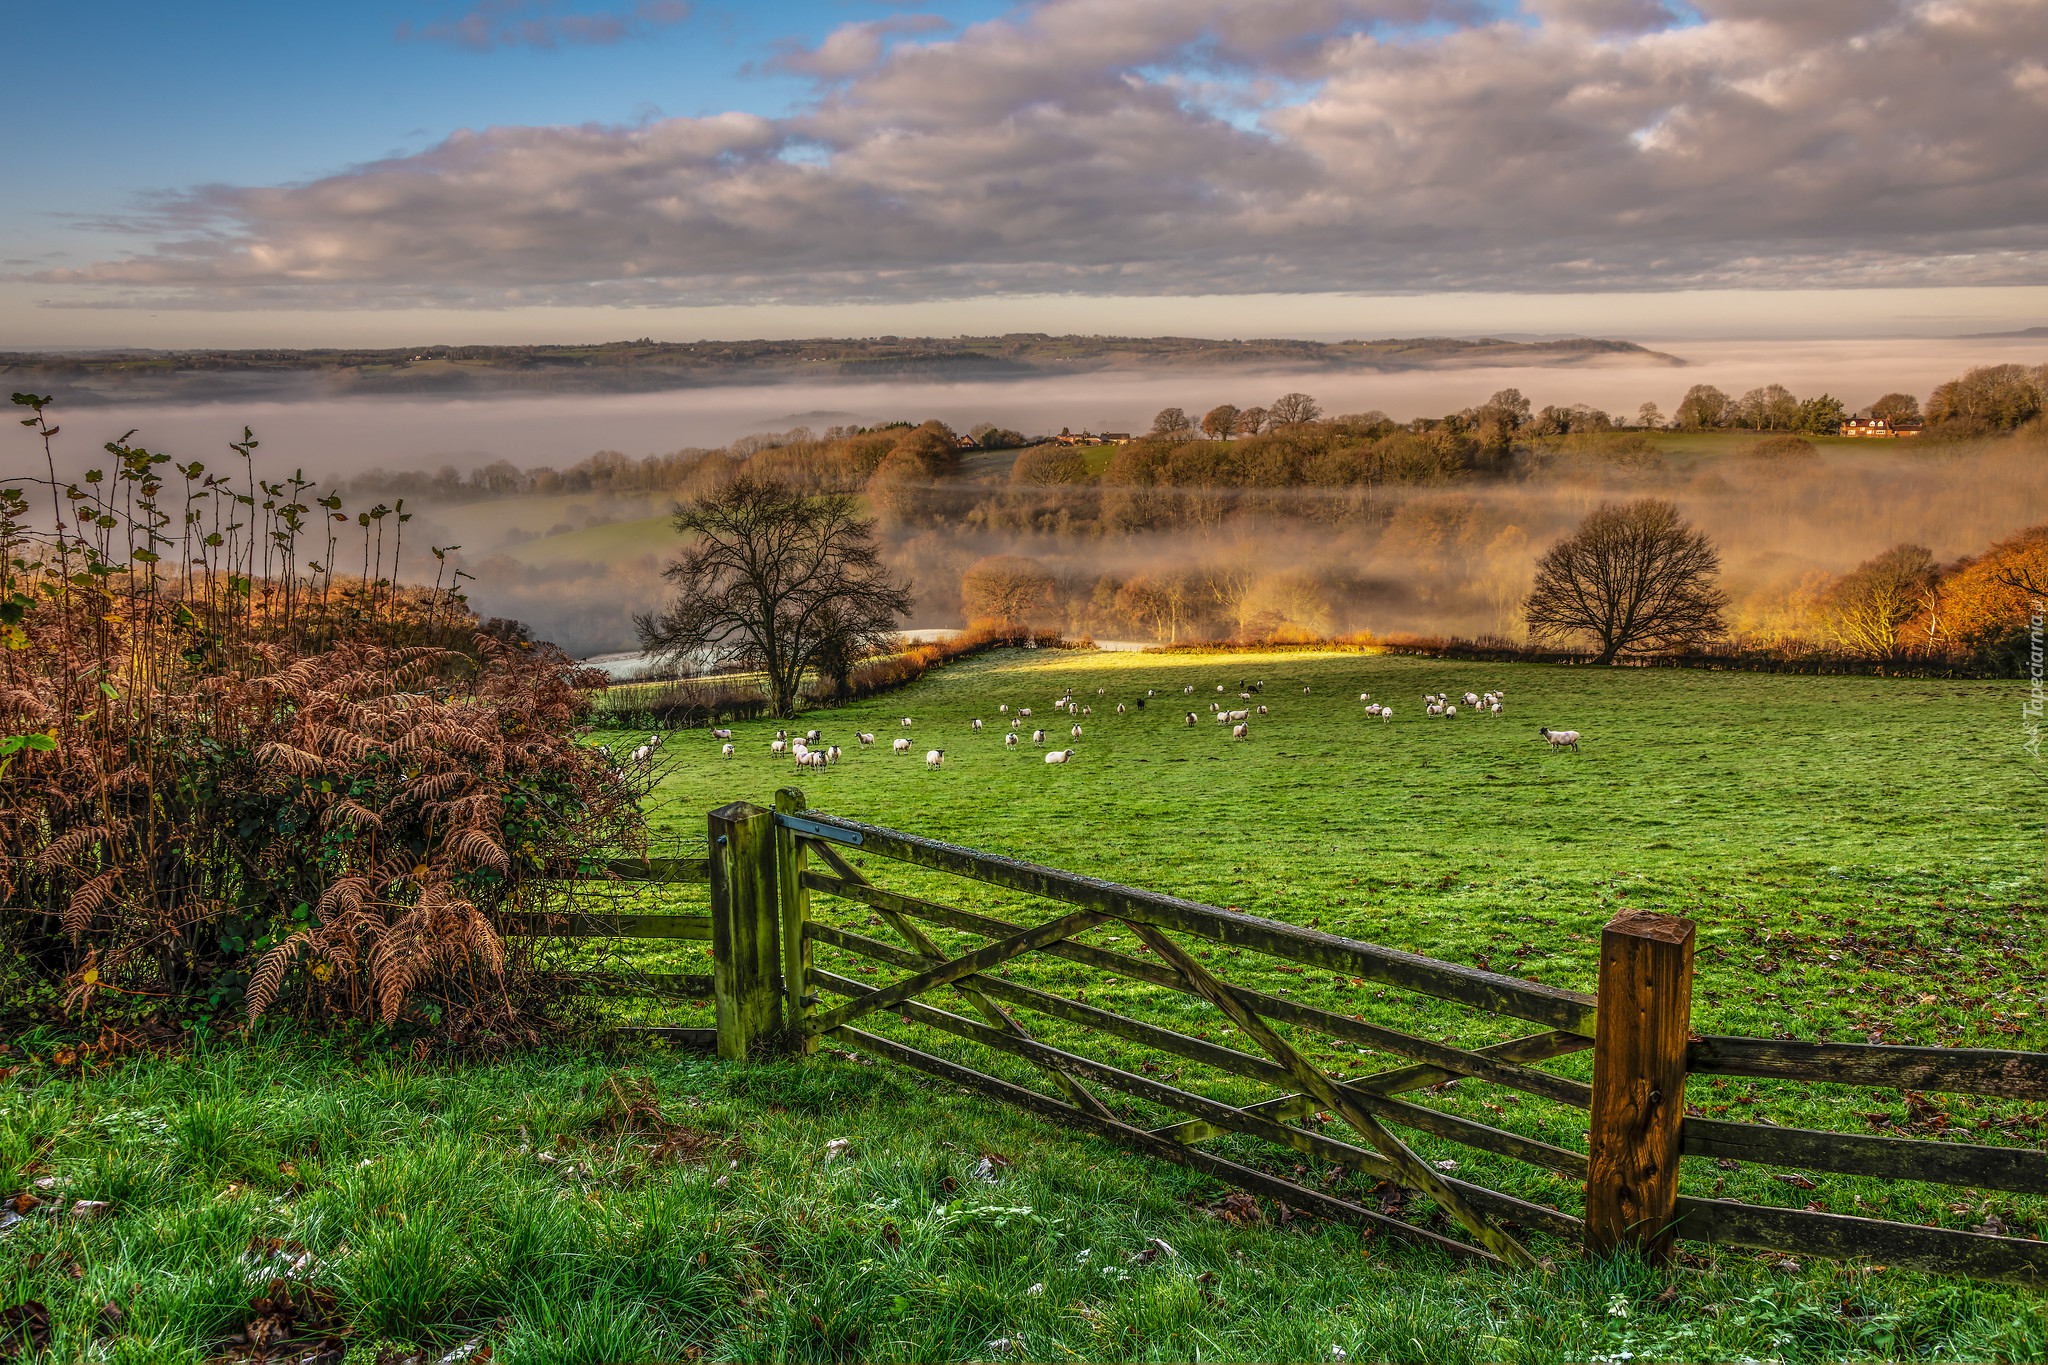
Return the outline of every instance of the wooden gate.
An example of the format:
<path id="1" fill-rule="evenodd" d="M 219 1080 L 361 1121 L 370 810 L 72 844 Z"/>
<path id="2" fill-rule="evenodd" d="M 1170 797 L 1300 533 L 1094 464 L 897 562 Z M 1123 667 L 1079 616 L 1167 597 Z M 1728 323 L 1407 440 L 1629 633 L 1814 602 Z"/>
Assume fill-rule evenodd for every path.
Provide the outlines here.
<path id="1" fill-rule="evenodd" d="M 2028 1282 L 2048 1278 L 2048 1242 L 1678 1195 L 1683 1155 L 2048 1194 L 2048 1154 L 2029 1149 L 1859 1136 L 1715 1121 L 1685 1111 L 1689 1071 L 2048 1098 L 2048 1055 L 1697 1036 L 1690 1025 L 1693 925 L 1680 917 L 1628 911 L 1602 930 L 1600 998 L 924 838 L 809 809 L 800 790 L 782 788 L 773 811 L 742 802 L 711 812 L 708 832 L 717 1047 L 722 1056 L 813 1053 L 828 1038 L 1318 1215 L 1434 1246 L 1463 1259 L 1528 1267 L 1525 1229 L 1663 1256 L 1676 1238 L 1835 1257 L 1874 1256 L 1904 1268 Z M 1227 980 L 1228 962 L 1249 952 L 1273 969 L 1455 1010 L 1468 1027 L 1522 1024 L 1514 1037 L 1479 1044 L 1435 1039 Z M 1435 1232 L 1343 1195 L 1209 1150 L 1231 1134 L 1352 1170 L 1412 1193 L 1449 1224 Z M 1581 1215 L 1454 1177 L 1455 1161 L 1423 1159 L 1396 1130 L 1534 1167 Z M 1586 1152 L 1424 1103 L 1463 1082 L 1494 1087 L 1524 1125 L 1586 1134 Z M 878 884 L 858 865 L 877 863 L 918 881 L 1013 897 L 1010 919 Z M 918 1030 L 964 1041 L 1027 1066 L 1013 1079 L 934 1051 Z M 1590 1084 L 1538 1064 L 1593 1049 Z M 1067 1047 L 1035 1037 L 1020 1012 L 1060 1021 Z M 1036 984 L 1011 978 L 1028 963 L 1058 966 L 1061 980 Z M 1376 1058 L 1366 1075 L 1320 1064 Z M 1105 1058 L 1125 1043 L 1160 1061 Z M 862 931 L 886 926 L 895 943 Z"/>

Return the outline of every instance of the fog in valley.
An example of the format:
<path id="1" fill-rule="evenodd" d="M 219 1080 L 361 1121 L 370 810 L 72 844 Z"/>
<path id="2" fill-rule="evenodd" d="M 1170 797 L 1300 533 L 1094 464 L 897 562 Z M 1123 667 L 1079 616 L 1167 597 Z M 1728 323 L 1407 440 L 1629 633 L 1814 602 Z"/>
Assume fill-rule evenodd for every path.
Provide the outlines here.
<path id="1" fill-rule="evenodd" d="M 831 430 L 938 419 L 961 433 L 986 422 L 1031 436 L 1067 429 L 1145 433 L 1160 408 L 1181 407 L 1196 421 L 1218 403 L 1267 404 L 1290 390 L 1312 393 L 1326 415 L 1379 412 L 1399 423 L 1474 408 L 1499 389 L 1517 388 L 1537 406 L 1583 404 L 1631 422 L 1645 402 L 1670 416 L 1689 387 L 1708 383 L 1734 395 L 1777 382 L 1802 399 L 1829 392 L 1853 411 L 1892 391 L 1920 396 L 1973 365 L 2040 362 L 2041 341 L 1657 342 L 1684 365 L 1632 357 L 1574 365 L 1435 369 L 1361 376 L 1212 369 L 1100 373 L 1002 382 L 748 385 L 590 398 L 507 397 L 486 401 L 373 400 L 61 410 L 60 475 L 103 461 L 98 444 L 131 429 L 148 448 L 219 467 L 244 423 L 255 430 L 266 476 L 296 468 L 348 487 L 349 511 L 406 496 L 406 575 L 460 571 L 480 613 L 520 619 L 579 655 L 633 648 L 632 617 L 660 601 L 659 567 L 676 543 L 663 518 L 675 499 L 750 453 L 757 466 L 874 497 L 891 563 L 918 586 L 917 627 L 962 626 L 976 610 L 961 581 L 979 563 L 1023 558 L 1052 581 L 1033 609 L 1046 624 L 1106 639 L 1393 632 L 1515 638 L 1536 555 L 1604 499 L 1669 496 L 1720 544 L 1735 631 L 1762 641 L 1798 635 L 1827 579 L 1898 543 L 1914 542 L 1949 562 L 2048 518 L 2039 442 L 1835 445 L 1776 459 L 1736 433 L 1654 446 L 1631 433 L 1571 435 L 1517 448 L 1483 468 L 1335 475 L 1323 468 L 1341 455 L 1320 447 L 1294 456 L 1304 472 L 1266 482 L 1177 476 L 1169 486 L 1123 487 L 1100 477 L 1109 452 L 1098 448 L 1087 476 L 1012 481 L 1016 451 L 975 454 L 916 486 L 877 493 L 866 472 L 819 474 L 835 458 L 816 440 Z M 677 463 L 679 483 L 566 476 L 601 450 L 613 465 L 722 446 L 729 455 Z M 477 496 L 471 471 L 496 466 L 508 482 L 497 496 Z M 450 467 L 465 487 L 437 494 L 415 476 Z M 1399 460 L 1433 460 L 1426 438 L 1401 436 Z M 26 434 L 16 436 L 11 468 L 41 463 Z M 553 485 L 523 477 L 540 466 L 566 473 Z M 429 547 L 461 547 L 436 562 Z"/>

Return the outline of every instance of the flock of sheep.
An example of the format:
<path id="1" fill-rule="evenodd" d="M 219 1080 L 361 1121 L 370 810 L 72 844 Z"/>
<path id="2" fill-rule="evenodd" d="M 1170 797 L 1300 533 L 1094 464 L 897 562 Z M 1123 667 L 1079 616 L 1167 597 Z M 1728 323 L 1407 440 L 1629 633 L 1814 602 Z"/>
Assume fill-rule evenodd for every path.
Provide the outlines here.
<path id="1" fill-rule="evenodd" d="M 769 746 L 771 754 L 792 756 L 800 768 L 826 768 L 839 762 L 843 752 L 837 744 L 825 744 L 816 728 L 797 736 L 779 728 Z M 1425 717 L 1455 719 L 1462 705 L 1467 712 L 1499 719 L 1505 712 L 1505 688 L 1482 693 L 1466 692 L 1455 701 L 1449 692 L 1426 693 L 1421 700 Z M 1236 707 L 1213 701 L 1208 706 L 1216 723 L 1229 725 L 1232 741 L 1249 741 L 1253 716 L 1268 716 L 1269 706 L 1253 701 L 1265 682 L 1240 680 L 1235 699 L 1248 705 Z M 1082 717 L 1092 717 L 1092 707 L 1076 702 L 1071 686 L 1052 704 L 1054 712 L 1070 722 L 1069 739 L 1083 738 Z M 997 711 L 1009 721 L 1003 740 L 1005 748 L 1019 748 L 1025 725 L 1034 715 L 1032 707 L 1001 703 Z M 1566 747 L 1578 752 L 1580 732 L 1539 727 L 1539 737 L 1547 742 L 1553 752 Z M 657 733 L 633 751 L 626 763 L 645 769 L 663 738 Z M 1358 694 L 1367 715 L 1391 724 L 1395 710 L 1365 692 Z M 722 742 L 721 755 L 733 759 L 737 752 L 731 729 L 713 729 L 710 736 Z M 1049 765 L 1070 763 L 1079 751 L 1069 747 L 1045 752 L 1043 761 Z M 1116 715 L 1143 708 L 1158 692 L 1149 688 L 1143 697 L 1115 707 Z M 927 770 L 943 768 L 947 750 L 935 747 L 924 753 Z M 914 749 L 909 737 L 897 737 L 890 746 L 895 755 L 909 754 Z M 861 750 L 875 747 L 878 739 L 872 732 L 856 732 L 855 738 Z M 1047 740 L 1047 729 L 1033 727 L 1028 734 L 1032 744 L 1043 750 Z M 1186 711 L 1183 724 L 1196 727 L 1200 712 Z M 983 718 L 971 719 L 971 733 L 979 735 L 985 728 Z M 913 727 L 913 717 L 904 716 L 900 723 L 905 731 Z M 1191 685 L 1183 688 L 1183 696 L 1192 696 L 1197 689 Z M 1226 685 L 1217 683 L 1216 692 L 1225 693 Z"/>

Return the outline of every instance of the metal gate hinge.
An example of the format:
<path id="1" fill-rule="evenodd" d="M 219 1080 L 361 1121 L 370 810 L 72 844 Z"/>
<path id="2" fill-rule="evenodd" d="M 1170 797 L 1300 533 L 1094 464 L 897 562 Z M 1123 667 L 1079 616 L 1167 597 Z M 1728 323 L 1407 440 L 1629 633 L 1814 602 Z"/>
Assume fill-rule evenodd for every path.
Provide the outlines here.
<path id="1" fill-rule="evenodd" d="M 860 833 L 825 824 L 799 816 L 776 812 L 775 820 L 778 825 L 803 834 L 858 847 L 864 844 L 864 836 Z"/>

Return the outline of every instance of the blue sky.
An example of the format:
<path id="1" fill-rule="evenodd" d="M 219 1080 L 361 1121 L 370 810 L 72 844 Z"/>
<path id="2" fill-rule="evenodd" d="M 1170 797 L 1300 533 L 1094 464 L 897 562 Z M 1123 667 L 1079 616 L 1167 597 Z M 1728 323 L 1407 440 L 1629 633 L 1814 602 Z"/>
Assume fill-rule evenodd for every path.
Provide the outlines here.
<path id="1" fill-rule="evenodd" d="M 740 6 L 703 0 L 470 0 L 342 5 L 121 2 L 14 5 L 0 115 L 14 135 L 13 174 L 0 213 L 0 344 L 228 345 L 1002 330 L 1208 331 L 1227 335 L 1432 330 L 1827 333 L 1993 330 L 2048 322 L 2048 7 L 2000 0 L 1711 0 L 1685 7 L 1648 0 L 944 0 L 924 5 L 818 0 Z"/>

